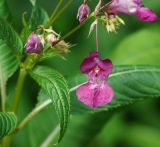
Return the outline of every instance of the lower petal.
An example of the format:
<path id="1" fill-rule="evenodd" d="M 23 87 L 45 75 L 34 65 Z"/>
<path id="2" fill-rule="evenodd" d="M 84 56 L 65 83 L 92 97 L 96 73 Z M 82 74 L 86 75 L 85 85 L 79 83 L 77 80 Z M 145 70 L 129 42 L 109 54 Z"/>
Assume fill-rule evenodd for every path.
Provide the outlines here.
<path id="1" fill-rule="evenodd" d="M 94 97 L 95 93 L 95 87 L 91 84 L 89 83 L 87 83 L 81 86 L 77 89 L 76 94 L 79 100 L 85 104 L 86 105 L 92 108 L 93 108 L 94 105 L 93 102 Z"/>
<path id="2" fill-rule="evenodd" d="M 99 90 L 95 96 L 94 101 L 94 108 L 104 105 L 112 101 L 112 99 L 114 95 L 114 93 L 112 87 L 107 83 L 103 84 L 99 89 Z"/>

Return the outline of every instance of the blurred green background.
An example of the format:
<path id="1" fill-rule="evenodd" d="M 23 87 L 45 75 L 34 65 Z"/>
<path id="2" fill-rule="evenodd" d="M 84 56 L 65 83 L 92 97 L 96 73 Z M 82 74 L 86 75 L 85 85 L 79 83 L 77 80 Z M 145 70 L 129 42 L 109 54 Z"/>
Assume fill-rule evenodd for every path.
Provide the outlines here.
<path id="1" fill-rule="evenodd" d="M 147 101 L 138 103 L 119 111 L 110 119 L 109 123 L 102 123 L 100 118 L 95 120 L 97 121 L 92 122 L 90 116 L 73 116 L 67 134 L 63 140 L 58 146 L 63 147 L 121 147 L 160 147 L 160 101 L 156 100 L 145 100 Z M 100 53 L 102 57 L 107 57 L 112 60 L 114 65 L 131 64 L 135 65 L 139 64 L 154 65 L 160 65 L 160 22 L 150 23 L 141 22 L 134 16 L 129 16 L 121 15 L 127 25 L 121 26 L 117 33 L 108 34 L 105 28 L 103 28 L 99 23 L 99 31 Z M 93 19 L 86 23 L 83 27 L 66 40 L 77 45 L 71 48 L 71 53 L 65 56 L 67 60 L 63 60 L 57 57 L 53 59 L 48 60 L 44 63 L 52 66 L 68 77 L 75 72 L 80 72 L 79 66 L 84 57 L 91 51 L 95 50 L 95 32 L 93 32 L 89 38 L 87 38 L 90 25 Z M 49 108 L 42 113 L 43 117 L 39 115 L 26 126 L 25 129 L 16 135 L 13 142 L 13 147 L 39 147 L 35 140 L 39 140 L 40 138 L 45 137 L 45 132 L 49 132 L 50 128 L 52 129 L 55 123 L 56 116 Z M 79 24 L 76 18 L 78 8 L 82 2 L 82 0 L 74 0 L 70 7 L 61 15 L 53 25 L 53 29 L 57 32 L 63 35 Z M 27 16 L 29 19 L 32 7 L 29 0 L 7 0 L 12 17 L 12 25 L 20 32 L 22 28 L 22 19 L 21 19 L 23 12 L 27 12 Z M 42 6 L 50 15 L 59 0 L 37 0 L 37 5 Z M 144 4 L 156 11 L 156 13 L 160 15 L 160 1 L 156 0 L 151 1 L 147 0 L 144 0 Z M 21 108 L 20 112 L 22 116 L 28 113 L 36 100 L 28 99 L 24 100 L 25 106 Z M 28 94 L 24 93 L 24 97 L 28 98 L 31 95 L 36 95 L 37 89 L 37 85 L 33 85 L 31 92 L 33 92 Z M 92 10 L 93 10 L 98 0 L 88 0 L 88 3 Z M 13 83 L 16 76 L 9 82 Z M 26 83 L 26 89 L 30 84 L 32 83 Z M 41 125 L 41 129 L 36 124 Z M 103 118 L 106 116 L 102 113 Z M 94 129 L 91 131 L 91 127 Z M 67 0 L 64 1 L 66 4 Z"/>

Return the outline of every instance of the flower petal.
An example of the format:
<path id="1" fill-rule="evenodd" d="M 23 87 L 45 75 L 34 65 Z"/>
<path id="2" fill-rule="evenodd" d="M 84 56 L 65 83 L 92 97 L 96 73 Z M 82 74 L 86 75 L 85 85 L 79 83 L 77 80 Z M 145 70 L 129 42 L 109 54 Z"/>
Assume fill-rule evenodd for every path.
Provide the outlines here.
<path id="1" fill-rule="evenodd" d="M 93 107 L 96 108 L 100 106 L 104 105 L 112 101 L 113 95 L 114 97 L 114 93 L 112 88 L 108 83 L 104 83 L 100 88 L 98 92 L 96 94 L 94 98 Z"/>
<path id="2" fill-rule="evenodd" d="M 109 74 L 112 72 L 112 68 L 113 66 L 111 60 L 107 59 L 103 59 L 105 60 L 100 60 L 98 63 L 98 65 L 101 69 L 105 71 Z"/>
<path id="3" fill-rule="evenodd" d="M 97 62 L 95 59 L 99 59 L 99 55 L 98 52 L 92 52 L 89 54 L 90 55 L 86 57 L 83 61 L 80 67 L 81 71 L 84 73 L 88 73 L 96 66 Z"/>
<path id="4" fill-rule="evenodd" d="M 108 103 L 112 100 L 114 93 L 112 89 L 108 84 L 109 83 L 105 83 L 100 86 L 101 85 L 95 85 L 91 83 L 87 82 L 89 83 L 87 83 L 79 87 L 76 92 L 78 99 L 86 105 L 92 108 L 96 108 L 100 106 L 104 105 Z"/>
<path id="5" fill-rule="evenodd" d="M 93 86 L 92 85 L 92 84 L 88 82 L 88 83 L 85 84 L 79 87 L 76 92 L 78 99 L 86 105 L 92 108 L 93 108 L 94 104 L 93 106 L 93 101 L 95 92 L 93 91 L 95 91 L 95 87 Z"/>
<path id="6" fill-rule="evenodd" d="M 146 7 L 140 7 L 137 12 L 137 15 L 140 20 L 150 22 L 157 21 L 158 20 L 158 16 L 150 9 Z"/>

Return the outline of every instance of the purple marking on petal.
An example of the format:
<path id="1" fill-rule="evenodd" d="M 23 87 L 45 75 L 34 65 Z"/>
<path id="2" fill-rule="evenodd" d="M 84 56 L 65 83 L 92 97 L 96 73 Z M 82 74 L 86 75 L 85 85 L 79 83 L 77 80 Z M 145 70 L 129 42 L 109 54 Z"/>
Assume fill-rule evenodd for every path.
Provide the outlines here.
<path id="1" fill-rule="evenodd" d="M 137 10 L 137 15 L 139 19 L 143 21 L 150 22 L 157 21 L 158 20 L 158 16 L 150 9 L 146 7 L 139 7 L 138 12 Z"/>

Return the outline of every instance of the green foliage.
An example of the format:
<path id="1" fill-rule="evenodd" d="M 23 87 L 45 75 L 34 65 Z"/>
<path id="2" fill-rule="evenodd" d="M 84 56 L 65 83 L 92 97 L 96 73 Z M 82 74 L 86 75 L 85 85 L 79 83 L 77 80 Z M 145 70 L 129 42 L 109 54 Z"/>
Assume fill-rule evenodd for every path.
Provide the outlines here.
<path id="1" fill-rule="evenodd" d="M 23 51 L 23 45 L 21 40 L 17 34 L 11 26 L 5 21 L 1 19 L 0 22 L 0 39 L 4 41 L 10 49 L 17 57 L 17 58 L 21 58 L 20 57 Z"/>
<path id="2" fill-rule="evenodd" d="M 160 36 L 159 38 L 160 31 L 158 30 L 156 31 L 147 29 L 143 29 L 133 34 L 126 37 L 117 47 L 111 54 L 111 59 L 112 59 L 114 64 L 122 64 L 120 65 L 127 64 L 138 64 L 143 65 L 141 64 L 156 65 L 160 65 L 159 61 L 160 53 Z"/>
<path id="3" fill-rule="evenodd" d="M 8 7 L 7 2 L 6 0 L 0 0 L 0 18 L 5 19 L 7 19 L 9 15 Z"/>
<path id="4" fill-rule="evenodd" d="M 8 47 L 4 41 L 0 40 L 0 54 L 1 52 L 0 57 L 0 75 L 4 75 L 0 77 L 3 77 L 3 81 L 5 81 L 15 72 L 18 67 L 18 61 L 16 57 L 13 53 L 11 49 Z"/>
<path id="5" fill-rule="evenodd" d="M 5 137 L 3 136 L 7 135 L 12 132 L 15 128 L 17 123 L 17 119 L 15 115 L 13 114 L 15 113 L 7 112 L 0 112 L 0 138 Z"/>
<path id="6" fill-rule="evenodd" d="M 42 66 L 38 66 L 32 73 L 31 71 L 31 75 L 48 94 L 53 101 L 55 108 L 56 111 L 59 117 L 60 121 L 60 125 L 61 129 L 60 134 L 59 141 L 61 140 L 65 132 L 69 121 L 70 113 L 70 100 L 68 87 L 66 82 L 64 78 L 61 74 L 54 70 L 50 68 Z"/>
<path id="7" fill-rule="evenodd" d="M 31 18 L 30 17 L 29 27 L 31 31 L 33 31 L 40 25 L 44 25 L 48 22 L 49 18 L 47 13 L 43 8 L 39 7 L 34 7 L 32 11 Z"/>
<path id="8" fill-rule="evenodd" d="M 83 112 L 87 112 L 92 113 L 102 111 L 106 111 L 114 109 L 131 104 L 135 103 L 136 102 L 144 100 L 148 98 L 159 98 L 160 96 L 160 84 L 159 86 L 160 81 L 159 76 L 160 78 L 160 67 L 156 66 L 115 66 L 114 69 L 113 73 L 110 75 L 109 80 L 110 85 L 113 87 L 115 95 L 114 96 L 113 101 L 108 104 L 99 108 L 94 110 L 90 109 L 79 102 L 75 99 L 74 100 L 75 96 L 73 93 L 72 104 L 73 108 L 73 112 L 79 112 L 77 113 Z M 87 81 L 86 76 L 80 74 L 69 80 L 70 84 L 70 87 L 74 87 L 70 90 L 73 91 L 79 85 Z"/>

